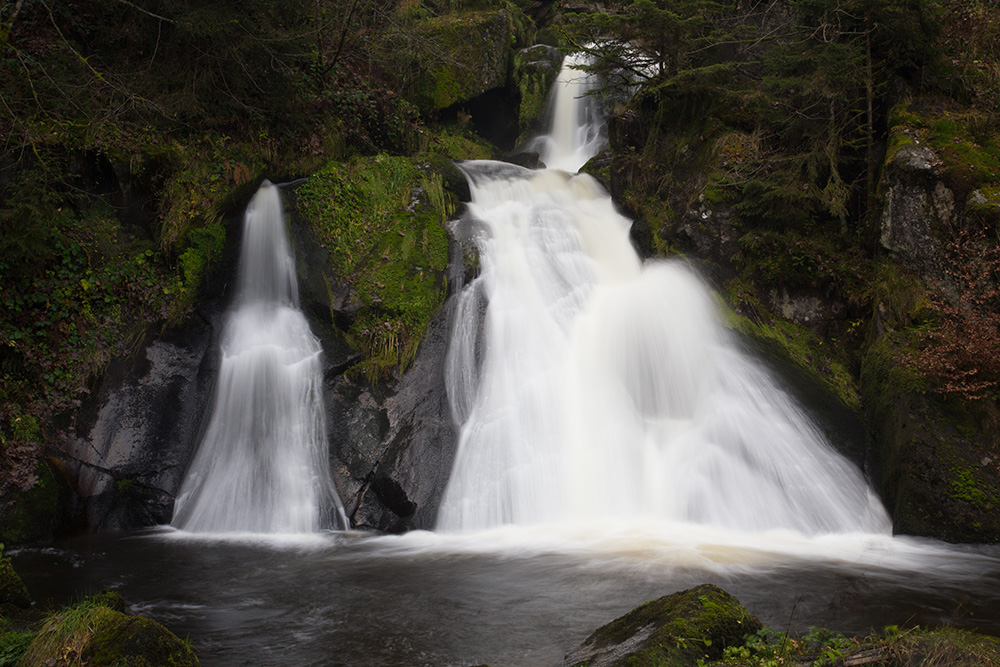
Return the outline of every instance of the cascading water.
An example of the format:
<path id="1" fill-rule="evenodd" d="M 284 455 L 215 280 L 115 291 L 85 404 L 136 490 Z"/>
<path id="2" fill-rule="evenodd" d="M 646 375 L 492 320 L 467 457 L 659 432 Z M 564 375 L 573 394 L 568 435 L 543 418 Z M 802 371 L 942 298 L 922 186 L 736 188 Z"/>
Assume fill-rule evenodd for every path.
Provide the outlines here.
<path id="1" fill-rule="evenodd" d="M 321 347 L 299 308 L 297 284 L 278 188 L 265 181 L 246 210 L 235 305 L 227 320 L 222 337 L 222 358 L 208 424 L 176 501 L 172 526 L 193 532 L 309 533 L 330 527 L 345 527 L 342 506 L 330 476 L 322 397 Z"/>
<path id="2" fill-rule="evenodd" d="M 461 295 L 446 372 L 454 417 L 461 426 L 459 449 L 439 513 L 438 529 L 462 532 L 510 524 L 590 521 L 601 518 L 643 517 L 757 531 L 784 527 L 805 533 L 888 532 L 890 520 L 858 470 L 834 451 L 799 408 L 754 361 L 742 354 L 720 322 L 710 292 L 681 261 L 642 264 L 629 241 L 630 221 L 616 213 L 611 199 L 591 177 L 556 171 L 531 171 L 500 163 L 463 163 L 472 191 L 471 215 L 479 224 L 480 274 Z M 551 137 L 580 136 L 582 113 L 566 111 L 555 114 Z M 578 168 L 589 156 L 577 146 L 573 162 Z M 559 90 L 556 95 L 586 103 L 583 96 Z"/>
<path id="3" fill-rule="evenodd" d="M 550 169 L 558 169 L 575 172 L 605 146 L 604 123 L 596 100 L 591 94 L 598 86 L 597 79 L 579 68 L 590 62 L 589 56 L 578 52 L 565 58 L 550 95 L 548 114 L 551 119 L 551 130 L 549 134 L 541 136 L 532 141 L 529 147 L 539 153 L 540 160 Z"/>

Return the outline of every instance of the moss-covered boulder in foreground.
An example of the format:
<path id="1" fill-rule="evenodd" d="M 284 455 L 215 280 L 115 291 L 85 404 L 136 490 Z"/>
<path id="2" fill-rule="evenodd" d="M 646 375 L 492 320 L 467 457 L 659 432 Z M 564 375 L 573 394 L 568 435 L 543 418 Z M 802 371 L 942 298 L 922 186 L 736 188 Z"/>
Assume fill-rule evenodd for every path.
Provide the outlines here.
<path id="1" fill-rule="evenodd" d="M 87 665 L 91 667 L 195 667 L 200 664 L 190 646 L 157 622 L 147 618 L 128 615 L 108 606 L 104 598 L 93 598 L 54 613 L 43 623 L 18 664 L 25 665 L 42 665 L 51 664 L 72 667 Z"/>
<path id="2" fill-rule="evenodd" d="M 573 667 L 610 667 L 620 665 L 674 667 L 689 667 L 704 658 L 714 659 L 720 657 L 726 647 L 742 644 L 745 636 L 762 629 L 761 623 L 742 606 L 737 599 L 716 586 L 705 584 L 648 602 L 595 631 L 575 650 L 567 656 L 564 664 Z"/>

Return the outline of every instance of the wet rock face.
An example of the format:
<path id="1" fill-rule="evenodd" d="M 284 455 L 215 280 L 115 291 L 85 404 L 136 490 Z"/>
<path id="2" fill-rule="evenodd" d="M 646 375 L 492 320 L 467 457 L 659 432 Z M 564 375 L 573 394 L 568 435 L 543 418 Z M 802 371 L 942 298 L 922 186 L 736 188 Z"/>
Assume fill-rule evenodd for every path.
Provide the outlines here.
<path id="1" fill-rule="evenodd" d="M 68 438 L 61 453 L 66 472 L 73 485 L 76 499 L 74 510 L 80 523 L 91 529 L 124 530 L 170 522 L 174 497 L 180 485 L 195 444 L 202 408 L 209 398 L 211 374 L 203 363 L 212 364 L 217 358 L 209 360 L 210 331 L 205 327 L 154 340 L 133 359 L 121 361 L 106 378 L 92 411 L 84 410 L 78 419 L 76 433 Z"/>
<path id="2" fill-rule="evenodd" d="M 450 330 L 450 303 L 446 305 L 432 321 L 414 362 L 392 390 L 377 391 L 342 376 L 330 383 L 328 394 L 328 429 L 335 476 L 352 527 L 399 533 L 412 528 L 430 529 L 434 526 L 438 506 L 450 473 L 457 442 L 457 429 L 450 415 L 443 372 Z"/>
<path id="3" fill-rule="evenodd" d="M 956 214 L 955 195 L 940 179 L 938 171 L 942 162 L 929 147 L 918 145 L 905 145 L 887 162 L 884 180 L 885 203 L 881 221 L 880 238 L 881 244 L 903 262 L 925 276 L 934 275 L 940 270 L 943 240 L 947 238 Z"/>

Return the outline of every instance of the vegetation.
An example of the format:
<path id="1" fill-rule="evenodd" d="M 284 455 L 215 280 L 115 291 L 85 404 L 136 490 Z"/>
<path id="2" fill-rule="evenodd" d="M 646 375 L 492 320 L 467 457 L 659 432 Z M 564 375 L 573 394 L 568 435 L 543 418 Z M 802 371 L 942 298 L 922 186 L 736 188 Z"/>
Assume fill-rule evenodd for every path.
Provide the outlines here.
<path id="1" fill-rule="evenodd" d="M 232 3 L 19 0 L 0 9 L 0 258 L 0 497 L 37 484 L 37 462 L 47 446 L 58 450 L 74 413 L 95 388 L 111 360 L 130 356 L 148 335 L 179 324 L 191 314 L 205 279 L 225 246 L 225 219 L 239 209 L 264 176 L 311 173 L 331 161 L 359 163 L 374 155 L 395 156 L 423 151 L 441 174 L 440 160 L 474 146 L 460 131 L 432 138 L 415 106 L 394 92 L 415 82 L 411 62 L 445 63 L 461 76 L 476 75 L 474 62 L 454 62 L 443 34 L 427 28 L 457 8 L 501 16 L 511 39 L 527 39 L 528 21 L 508 2 L 457 3 L 296 0 L 277 6 L 262 0 Z M 440 265 L 443 232 L 430 226 L 447 208 L 440 175 L 412 173 L 406 176 L 426 193 L 402 248 L 388 242 L 389 228 L 365 231 L 372 253 L 385 250 L 393 259 L 408 257 L 413 245 L 433 256 L 421 259 L 423 272 L 369 262 L 351 267 L 353 284 L 387 316 L 368 309 L 351 332 L 360 347 L 378 359 L 370 367 L 388 368 L 408 360 L 444 286 Z M 366 292 L 378 282 L 387 286 L 377 295 Z"/>
<path id="2" fill-rule="evenodd" d="M 872 665 L 880 667 L 903 667 L 908 665 L 945 666 L 1000 666 L 1000 639 L 949 627 L 901 629 L 895 625 L 865 637 L 849 637 L 823 628 L 811 628 L 805 635 L 794 635 L 763 626 L 734 598 L 715 586 L 701 585 L 644 604 L 597 630 L 567 658 L 567 663 L 582 667 L 590 664 L 719 667 L 810 667 L 854 665 Z"/>
<path id="3" fill-rule="evenodd" d="M 987 667 L 1000 664 L 1000 639 L 947 627 L 933 629 L 917 628 L 903 629 L 893 626 L 863 638 L 847 636 L 816 627 L 802 637 L 795 637 L 766 628 L 748 637 L 742 646 L 727 647 L 721 660 L 698 662 L 699 667 L 780 667 L 784 666 L 815 667 L 851 664 L 890 667 L 919 664 L 929 667 L 941 667 L 953 665 L 973 665 Z"/>
<path id="4" fill-rule="evenodd" d="M 442 189 L 442 177 L 434 172 L 423 173 L 411 159 L 381 155 L 370 158 L 356 158 L 346 163 L 332 162 L 316 174 L 299 191 L 300 209 L 329 253 L 331 267 L 337 283 L 347 285 L 361 303 L 361 309 L 350 321 L 347 332 L 366 356 L 355 372 L 362 372 L 371 380 L 384 379 L 411 362 L 429 320 L 443 301 L 447 287 L 445 273 L 448 261 L 448 241 L 442 224 L 453 210 Z"/>

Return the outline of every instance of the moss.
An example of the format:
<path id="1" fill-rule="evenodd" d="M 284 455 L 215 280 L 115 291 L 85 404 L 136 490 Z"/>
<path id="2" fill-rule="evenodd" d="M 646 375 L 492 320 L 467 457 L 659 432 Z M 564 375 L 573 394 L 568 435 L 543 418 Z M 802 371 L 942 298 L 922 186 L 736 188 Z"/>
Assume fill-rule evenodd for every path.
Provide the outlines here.
<path id="1" fill-rule="evenodd" d="M 211 262 L 219 257 L 225 244 L 225 225 L 218 223 L 214 223 L 205 227 L 192 229 L 188 231 L 186 239 L 187 248 L 182 252 L 178 260 L 181 274 L 181 281 L 182 289 L 185 295 L 185 301 L 193 302 L 207 269 Z"/>
<path id="2" fill-rule="evenodd" d="M 794 637 L 769 630 L 748 637 L 745 645 L 729 647 L 718 661 L 698 663 L 704 667 L 775 667 L 779 665 L 826 665 L 849 664 L 1000 667 L 1000 638 L 949 627 L 931 628 L 917 627 L 901 630 L 896 626 L 889 626 L 884 631 L 873 633 L 866 637 L 848 637 L 820 628 L 813 628 L 803 637 Z"/>
<path id="3" fill-rule="evenodd" d="M 35 470 L 38 480 L 36 484 L 27 491 L 14 491 L 8 495 L 7 502 L 0 513 L 2 520 L 0 528 L 0 540 L 9 544 L 48 540 L 57 526 L 59 514 L 59 490 L 58 483 L 50 466 L 45 463 L 39 463 Z"/>
<path id="4" fill-rule="evenodd" d="M 370 158 L 356 158 L 348 163 L 331 163 L 299 189 L 299 210 L 329 252 L 335 279 L 351 288 L 363 306 L 349 325 L 347 333 L 365 354 L 365 360 L 355 369 L 372 379 L 383 378 L 410 363 L 428 323 L 445 297 L 448 239 L 442 223 L 453 210 L 451 199 L 444 193 L 441 174 L 421 171 L 415 162 L 406 158 L 381 155 Z"/>
<path id="5" fill-rule="evenodd" d="M 989 509 L 997 502 L 994 498 L 992 503 L 989 496 L 978 485 L 973 472 L 970 468 L 954 467 L 950 469 L 950 480 L 948 484 L 950 498 L 967 502 L 984 509 Z"/>
<path id="6" fill-rule="evenodd" d="M 452 126 L 443 126 L 426 133 L 427 140 L 418 158 L 428 159 L 435 156 L 455 160 L 488 160 L 494 157 L 493 149 L 477 135 L 464 128 Z"/>
<path id="7" fill-rule="evenodd" d="M 840 351 L 806 328 L 778 317 L 769 311 L 757 298 L 753 290 L 744 283 L 734 279 L 727 286 L 727 298 L 719 301 L 723 322 L 727 327 L 751 338 L 767 350 L 789 360 L 815 382 L 837 396 L 845 406 L 857 410 L 861 405 L 857 383 Z"/>
<path id="8" fill-rule="evenodd" d="M 419 45 L 427 50 L 423 53 L 413 53 L 414 45 L 410 43 L 406 57 L 411 60 L 409 67 L 417 72 L 407 91 L 407 96 L 423 113 L 431 113 L 471 99 L 489 90 L 504 85 L 507 73 L 507 64 L 513 30 L 511 11 L 505 9 L 498 11 L 473 11 L 435 17 L 415 22 L 410 31 L 420 37 Z"/>
<path id="9" fill-rule="evenodd" d="M 745 636 L 758 631 L 763 626 L 732 596 L 714 585 L 702 585 L 648 602 L 597 630 L 589 636 L 580 649 L 586 657 L 575 654 L 569 656 L 575 667 L 583 667 L 629 641 L 628 649 L 616 655 L 611 665 L 682 667 L 693 665 L 700 659 L 720 657 L 727 646 L 740 644 Z"/>
<path id="10" fill-rule="evenodd" d="M 27 590 L 19 575 L 17 574 L 8 558 L 0 557 L 0 605 L 9 604 L 23 608 L 30 606 L 31 600 Z M 0 550 L 0 556 L 2 556 L 2 550 Z"/>
<path id="11" fill-rule="evenodd" d="M 957 192 L 967 194 L 977 188 L 995 189 L 1000 182 L 1000 134 L 990 113 L 972 109 L 955 109 L 929 100 L 917 99 L 898 104 L 890 115 L 890 140 L 887 160 L 903 146 L 918 142 L 931 147 L 942 162 L 942 175 L 947 185 Z"/>
<path id="12" fill-rule="evenodd" d="M 157 622 L 147 618 L 130 616 L 106 606 L 98 599 L 88 599 L 76 605 L 56 611 L 43 623 L 25 653 L 22 664 L 58 664 L 70 666 L 90 665 L 94 667 L 195 667 L 200 663 L 189 646 Z"/>

